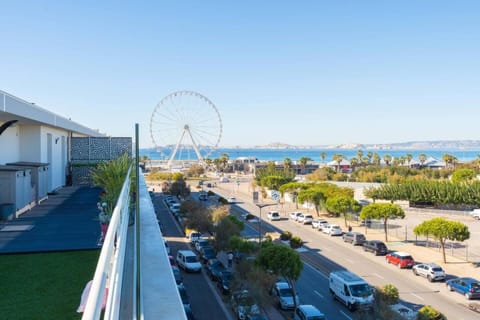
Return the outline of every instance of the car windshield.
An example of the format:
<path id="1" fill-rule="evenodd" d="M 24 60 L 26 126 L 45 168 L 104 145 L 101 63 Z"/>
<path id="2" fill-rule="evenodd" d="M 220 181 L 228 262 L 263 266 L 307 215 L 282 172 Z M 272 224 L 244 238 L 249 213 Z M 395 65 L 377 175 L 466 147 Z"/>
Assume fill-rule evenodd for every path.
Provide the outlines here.
<path id="1" fill-rule="evenodd" d="M 291 297 L 293 296 L 292 291 L 290 288 L 283 288 L 279 290 L 279 295 L 282 297 Z"/>
<path id="2" fill-rule="evenodd" d="M 371 289 L 369 285 L 367 284 L 358 284 L 356 285 L 351 285 L 350 288 L 352 296 L 357 297 L 366 297 L 372 294 Z"/>
<path id="3" fill-rule="evenodd" d="M 472 283 L 471 286 L 472 291 L 475 292 L 480 292 L 480 284 L 478 283 Z"/>
<path id="4" fill-rule="evenodd" d="M 190 263 L 198 262 L 198 260 L 196 256 L 187 256 L 186 259 L 187 262 Z"/>

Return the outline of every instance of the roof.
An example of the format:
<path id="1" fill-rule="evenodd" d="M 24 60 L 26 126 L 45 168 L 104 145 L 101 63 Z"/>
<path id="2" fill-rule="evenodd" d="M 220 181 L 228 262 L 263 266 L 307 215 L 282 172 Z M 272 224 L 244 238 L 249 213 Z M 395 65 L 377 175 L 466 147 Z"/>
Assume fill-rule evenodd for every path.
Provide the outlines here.
<path id="1" fill-rule="evenodd" d="M 56 114 L 38 106 L 36 104 L 26 101 L 0 90 L 0 122 L 4 122 L 12 120 L 18 120 L 17 124 L 32 125 L 43 125 L 58 128 L 82 135 L 97 137 L 103 137 L 107 135 L 101 133 L 97 130 L 92 129 L 79 124 L 64 117 Z"/>

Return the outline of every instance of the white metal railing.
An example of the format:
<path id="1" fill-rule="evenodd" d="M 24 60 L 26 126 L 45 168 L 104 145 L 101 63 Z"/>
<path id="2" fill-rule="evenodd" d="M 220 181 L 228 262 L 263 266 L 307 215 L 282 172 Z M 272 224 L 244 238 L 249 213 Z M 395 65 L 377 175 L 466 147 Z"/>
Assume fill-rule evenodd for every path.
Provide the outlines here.
<path id="1" fill-rule="evenodd" d="M 111 218 L 97 265 L 85 308 L 82 319 L 86 320 L 99 319 L 101 314 L 104 295 L 108 289 L 106 308 L 103 319 L 118 319 L 122 286 L 123 271 L 126 248 L 127 232 L 129 220 L 130 188 L 130 175 L 131 169 L 129 169 L 119 197 Z"/>

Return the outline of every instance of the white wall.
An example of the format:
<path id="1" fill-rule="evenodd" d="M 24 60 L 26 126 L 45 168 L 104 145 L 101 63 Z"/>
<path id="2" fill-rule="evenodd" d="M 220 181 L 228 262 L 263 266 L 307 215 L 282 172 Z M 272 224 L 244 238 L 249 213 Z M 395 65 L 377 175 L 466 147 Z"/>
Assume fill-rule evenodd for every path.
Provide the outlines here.
<path id="1" fill-rule="evenodd" d="M 51 191 L 63 186 L 66 184 L 65 170 L 68 159 L 64 156 L 67 152 L 67 144 L 61 142 L 67 140 L 68 135 L 67 131 L 60 130 L 42 126 L 41 129 L 41 158 L 38 162 L 46 162 L 50 163 L 50 181 L 49 186 Z M 48 148 L 51 148 L 51 159 L 49 159 L 49 152 Z M 51 144 L 48 143 L 49 135 L 51 135 Z"/>
<path id="2" fill-rule="evenodd" d="M 0 136 L 0 165 L 11 162 L 17 162 L 20 156 L 19 143 L 19 127 L 15 126 L 13 127 L 11 126 L 5 130 Z M 0 125 L 3 124 L 1 121 Z"/>
<path id="3" fill-rule="evenodd" d="M 40 159 L 41 142 L 40 139 L 40 127 L 31 125 L 20 125 L 20 157 L 16 160 L 18 161 L 37 162 L 41 162 Z"/>

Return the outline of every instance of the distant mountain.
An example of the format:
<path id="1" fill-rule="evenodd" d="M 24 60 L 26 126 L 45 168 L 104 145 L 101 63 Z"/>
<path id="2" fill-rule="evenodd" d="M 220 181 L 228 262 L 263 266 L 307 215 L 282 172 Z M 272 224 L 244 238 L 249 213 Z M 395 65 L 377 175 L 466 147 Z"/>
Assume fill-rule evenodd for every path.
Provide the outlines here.
<path id="1" fill-rule="evenodd" d="M 375 149 L 384 150 L 384 149 L 417 150 L 480 150 L 480 140 L 439 140 L 437 141 L 414 141 L 398 143 L 384 144 L 348 144 L 338 145 L 334 148 L 345 149 Z"/>

